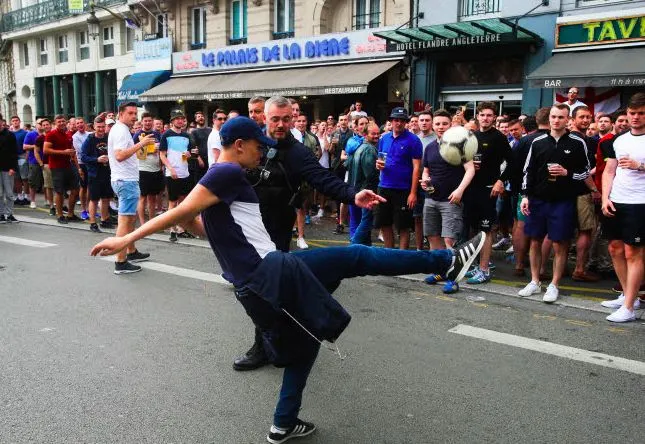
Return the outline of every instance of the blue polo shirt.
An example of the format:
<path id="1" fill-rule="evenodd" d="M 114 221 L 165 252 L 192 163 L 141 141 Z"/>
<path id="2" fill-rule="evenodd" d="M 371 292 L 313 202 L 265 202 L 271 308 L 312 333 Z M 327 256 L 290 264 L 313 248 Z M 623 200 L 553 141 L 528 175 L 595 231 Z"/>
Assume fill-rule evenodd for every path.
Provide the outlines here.
<path id="1" fill-rule="evenodd" d="M 378 151 L 387 153 L 386 163 L 385 168 L 381 171 L 379 187 L 402 190 L 409 190 L 411 187 L 411 182 L 413 170 L 413 159 L 421 159 L 423 155 L 423 147 L 419 138 L 415 135 L 406 129 L 395 138 L 392 132 L 386 134 L 379 140 Z"/>

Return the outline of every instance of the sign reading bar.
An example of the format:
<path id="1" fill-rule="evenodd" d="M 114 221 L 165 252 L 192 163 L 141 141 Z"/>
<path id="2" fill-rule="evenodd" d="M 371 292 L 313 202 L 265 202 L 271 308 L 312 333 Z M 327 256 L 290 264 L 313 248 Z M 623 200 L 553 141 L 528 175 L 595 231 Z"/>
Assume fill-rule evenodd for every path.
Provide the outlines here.
<path id="1" fill-rule="evenodd" d="M 634 74 L 636 75 L 597 76 L 566 78 L 560 78 L 556 77 L 540 79 L 533 79 L 529 80 L 529 87 L 534 88 L 560 88 L 576 86 L 577 87 L 641 87 L 645 86 L 645 75 Z"/>
<path id="2" fill-rule="evenodd" d="M 211 49 L 204 49 L 173 53 L 172 58 L 172 65 L 174 74 L 227 71 L 251 68 L 265 68 L 271 66 L 278 66 L 299 65 L 311 63 L 322 63 L 328 61 L 345 61 L 388 56 L 393 56 L 387 53 L 385 40 L 374 35 L 380 29 L 370 29 L 336 34 L 327 34 L 323 36 L 295 39 L 287 39 L 254 45 L 237 45 Z"/>
<path id="3" fill-rule="evenodd" d="M 84 0 L 68 0 L 68 7 L 69 13 L 74 14 L 79 14 L 84 12 Z"/>
<path id="4" fill-rule="evenodd" d="M 567 23 L 558 23 L 556 31 L 556 47 L 570 47 L 579 46 L 602 45 L 619 43 L 645 41 L 645 15 L 628 17 Z"/>

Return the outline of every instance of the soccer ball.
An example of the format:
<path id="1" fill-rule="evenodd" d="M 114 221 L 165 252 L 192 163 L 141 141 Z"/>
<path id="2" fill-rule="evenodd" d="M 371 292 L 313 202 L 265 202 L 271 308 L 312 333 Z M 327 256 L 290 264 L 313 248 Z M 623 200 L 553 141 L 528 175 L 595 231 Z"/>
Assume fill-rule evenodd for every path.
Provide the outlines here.
<path id="1" fill-rule="evenodd" d="M 442 137 L 439 151 L 442 158 L 450 164 L 456 166 L 461 165 L 472 160 L 478 149 L 478 141 L 472 132 L 461 126 L 455 126 L 447 130 Z"/>

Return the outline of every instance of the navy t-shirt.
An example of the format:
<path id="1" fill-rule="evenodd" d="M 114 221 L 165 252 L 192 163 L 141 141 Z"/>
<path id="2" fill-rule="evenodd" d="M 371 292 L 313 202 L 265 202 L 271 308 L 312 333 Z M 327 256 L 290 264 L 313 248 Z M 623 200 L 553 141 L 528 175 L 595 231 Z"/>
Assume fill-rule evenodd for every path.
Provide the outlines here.
<path id="1" fill-rule="evenodd" d="M 429 196 L 436 201 L 448 201 L 448 197 L 460 184 L 465 174 L 465 170 L 463 165 L 455 166 L 449 164 L 442 158 L 439 152 L 439 142 L 436 139 L 428 144 L 424 152 L 423 161 L 423 167 L 429 169 L 432 186 L 436 190 Z"/>
<path id="2" fill-rule="evenodd" d="M 224 272 L 224 277 L 236 286 L 243 286 L 265 256 L 276 248 L 263 224 L 257 195 L 246 178 L 246 173 L 238 163 L 215 163 L 198 183 L 220 198 L 220 202 L 202 211 L 202 221 L 210 244 Z"/>

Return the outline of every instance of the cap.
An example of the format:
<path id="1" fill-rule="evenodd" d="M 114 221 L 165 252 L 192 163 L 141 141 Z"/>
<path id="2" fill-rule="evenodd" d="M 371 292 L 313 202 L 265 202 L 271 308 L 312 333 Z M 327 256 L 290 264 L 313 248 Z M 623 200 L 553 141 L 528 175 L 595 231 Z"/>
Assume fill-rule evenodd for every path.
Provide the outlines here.
<path id="1" fill-rule="evenodd" d="M 177 118 L 185 118 L 185 116 L 184 112 L 180 109 L 174 109 L 176 110 L 172 110 L 170 114 L 170 121 L 171 121 Z"/>
<path id="2" fill-rule="evenodd" d="M 106 125 L 113 125 L 117 122 L 113 119 L 108 119 L 105 121 Z"/>
<path id="3" fill-rule="evenodd" d="M 393 108 L 389 117 L 391 119 L 396 119 L 409 120 L 409 116 L 407 111 L 405 108 L 401 107 L 397 107 Z"/>
<path id="4" fill-rule="evenodd" d="M 262 130 L 256 122 L 248 117 L 239 116 L 229 120 L 223 124 L 220 130 L 220 136 L 222 145 L 229 145 L 238 139 L 247 140 L 254 139 L 267 146 L 274 146 L 278 143 L 265 135 Z"/>

